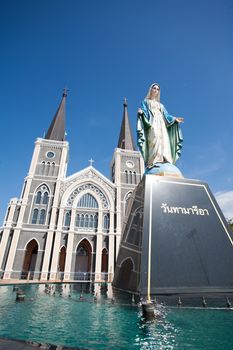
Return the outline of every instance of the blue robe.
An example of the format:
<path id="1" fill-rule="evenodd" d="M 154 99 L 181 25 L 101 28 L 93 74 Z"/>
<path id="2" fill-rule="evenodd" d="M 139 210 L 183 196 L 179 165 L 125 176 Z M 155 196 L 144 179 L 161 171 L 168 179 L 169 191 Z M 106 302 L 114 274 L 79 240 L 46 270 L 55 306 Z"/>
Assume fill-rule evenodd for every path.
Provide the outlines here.
<path id="1" fill-rule="evenodd" d="M 137 137 L 138 145 L 144 159 L 146 167 L 149 168 L 153 167 L 156 164 L 152 163 L 148 164 L 148 160 L 149 152 L 148 137 L 149 129 L 153 126 L 151 122 L 153 115 L 148 105 L 147 98 L 142 103 L 141 108 L 143 112 L 142 114 L 138 114 L 137 125 Z M 181 152 L 182 144 L 183 139 L 181 130 L 179 124 L 173 116 L 169 115 L 164 106 L 160 104 L 161 109 L 161 113 L 163 117 L 168 135 L 169 140 L 172 159 L 173 165 L 180 156 Z"/>

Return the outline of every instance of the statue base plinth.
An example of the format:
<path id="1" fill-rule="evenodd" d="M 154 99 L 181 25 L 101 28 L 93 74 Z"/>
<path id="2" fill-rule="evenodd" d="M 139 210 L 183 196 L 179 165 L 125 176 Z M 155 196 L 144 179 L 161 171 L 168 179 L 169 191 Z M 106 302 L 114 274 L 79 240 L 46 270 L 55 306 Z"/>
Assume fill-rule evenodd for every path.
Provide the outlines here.
<path id="1" fill-rule="evenodd" d="M 233 234 L 226 221 L 216 201 L 207 184 L 200 181 L 150 175 L 145 175 L 133 193 L 128 204 L 126 217 L 123 228 L 123 233 L 118 256 L 113 284 L 117 288 L 133 293 L 137 293 L 144 297 L 152 295 L 161 296 L 177 295 L 200 296 L 214 295 L 228 293 L 233 293 Z"/>

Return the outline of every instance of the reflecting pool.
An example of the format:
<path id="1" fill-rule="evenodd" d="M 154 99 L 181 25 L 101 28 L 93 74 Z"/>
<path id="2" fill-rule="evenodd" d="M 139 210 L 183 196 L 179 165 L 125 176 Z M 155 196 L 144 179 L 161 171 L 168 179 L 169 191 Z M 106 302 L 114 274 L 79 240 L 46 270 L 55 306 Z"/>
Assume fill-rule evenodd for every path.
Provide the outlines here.
<path id="1" fill-rule="evenodd" d="M 216 310 L 204 309 L 174 308 L 159 305 L 160 317 L 154 322 L 143 322 L 141 308 L 131 301 L 131 296 L 118 293 L 113 294 L 110 286 L 104 285 L 91 286 L 87 283 L 72 285 L 52 285 L 48 288 L 44 285 L 25 285 L 18 287 L 25 292 L 25 302 L 16 302 L 16 293 L 11 286 L 0 286 L 0 337 L 49 343 L 74 347 L 82 347 L 86 349 L 162 349 L 197 350 L 201 349 L 232 350 L 233 346 L 232 330 L 233 326 L 233 310 Z"/>

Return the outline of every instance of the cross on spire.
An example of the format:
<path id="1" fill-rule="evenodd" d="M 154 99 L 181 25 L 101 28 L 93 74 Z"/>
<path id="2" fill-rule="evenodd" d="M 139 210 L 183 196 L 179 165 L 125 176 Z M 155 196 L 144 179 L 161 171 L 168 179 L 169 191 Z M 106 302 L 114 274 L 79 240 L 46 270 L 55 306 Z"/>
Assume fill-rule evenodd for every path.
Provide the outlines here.
<path id="1" fill-rule="evenodd" d="M 92 166 L 92 165 L 94 162 L 95 161 L 91 158 L 92 159 L 88 160 L 90 162 L 90 166 Z"/>
<path id="2" fill-rule="evenodd" d="M 67 95 L 69 90 L 65 87 L 63 90 L 63 96 L 66 97 L 67 97 Z"/>

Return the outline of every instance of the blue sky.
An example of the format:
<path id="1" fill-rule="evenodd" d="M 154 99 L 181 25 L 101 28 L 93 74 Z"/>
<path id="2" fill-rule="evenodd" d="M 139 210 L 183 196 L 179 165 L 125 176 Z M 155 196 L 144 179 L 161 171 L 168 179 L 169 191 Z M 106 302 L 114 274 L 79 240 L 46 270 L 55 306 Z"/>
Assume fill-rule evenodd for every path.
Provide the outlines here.
<path id="1" fill-rule="evenodd" d="M 162 0 L 120 0 L 116 1 L 104 0 L 41 0 L 1 1 L 0 10 L 0 41 L 1 47 L 0 64 L 1 148 L 0 168 L 1 174 L 0 197 L 0 221 L 2 222 L 8 202 L 11 197 L 19 197 L 24 179 L 28 171 L 36 138 L 41 137 L 48 128 L 60 101 L 63 87 L 69 87 L 67 102 L 67 139 L 70 144 L 68 176 L 87 166 L 91 156 L 95 161 L 94 166 L 105 175 L 109 177 L 109 164 L 118 139 L 122 117 L 124 96 L 128 98 L 128 109 L 132 127 L 135 132 L 137 109 L 152 82 L 159 82 L 161 86 L 161 100 L 171 115 L 185 117 L 185 122 L 182 126 L 184 138 L 183 154 L 177 165 L 186 177 L 207 181 L 228 217 L 233 217 L 232 109 L 233 93 L 233 0 Z"/>

